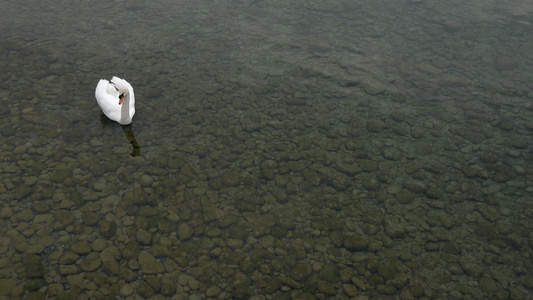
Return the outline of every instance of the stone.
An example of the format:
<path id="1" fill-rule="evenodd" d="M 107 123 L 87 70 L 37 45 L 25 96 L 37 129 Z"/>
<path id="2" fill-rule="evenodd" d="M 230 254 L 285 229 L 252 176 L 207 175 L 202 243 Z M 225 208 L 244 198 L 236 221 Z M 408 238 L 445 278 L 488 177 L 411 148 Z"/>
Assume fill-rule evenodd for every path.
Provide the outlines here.
<path id="1" fill-rule="evenodd" d="M 415 193 L 419 193 L 421 194 L 425 192 L 427 188 L 426 184 L 420 181 L 408 181 L 404 183 L 404 187 L 410 191 Z"/>
<path id="2" fill-rule="evenodd" d="M 410 286 L 409 290 L 414 297 L 419 298 L 425 295 L 425 292 L 423 287 L 418 283 L 414 283 Z"/>
<path id="3" fill-rule="evenodd" d="M 117 261 L 111 260 L 113 261 L 102 261 L 102 269 L 106 274 L 113 275 L 117 274 L 119 272 L 120 268 L 119 263 L 118 265 Z"/>
<path id="4" fill-rule="evenodd" d="M 355 297 L 357 294 L 357 289 L 354 285 L 348 284 L 343 284 L 343 289 L 348 296 L 351 297 Z"/>
<path id="5" fill-rule="evenodd" d="M 239 185 L 241 180 L 239 172 L 235 170 L 229 170 L 231 171 L 227 171 L 222 175 L 222 179 L 224 186 L 229 187 L 235 187 Z"/>
<path id="6" fill-rule="evenodd" d="M 343 247 L 351 251 L 362 251 L 367 249 L 369 244 L 368 240 L 364 238 L 360 237 L 357 237 L 352 236 L 348 237 L 345 237 L 343 241 Z"/>
<path id="7" fill-rule="evenodd" d="M 407 230 L 402 225 L 388 221 L 386 221 L 385 224 L 385 234 L 391 238 L 404 238 L 407 234 Z"/>
<path id="8" fill-rule="evenodd" d="M 519 300 L 526 299 L 530 299 L 525 297 L 527 296 L 525 295 L 523 290 L 518 286 L 514 285 L 510 285 L 509 288 L 510 295 L 510 299 L 521 299 Z"/>
<path id="9" fill-rule="evenodd" d="M 318 291 L 324 294 L 333 296 L 334 295 L 336 294 L 336 290 L 333 284 L 331 283 L 325 282 L 323 281 L 319 281 L 318 284 Z"/>
<path id="10" fill-rule="evenodd" d="M 66 277 L 68 284 L 69 284 L 73 286 L 81 286 L 84 279 L 84 275 L 76 274 L 78 275 L 71 275 Z"/>
<path id="11" fill-rule="evenodd" d="M 349 164 L 343 163 L 339 163 L 335 165 L 335 169 L 340 172 L 344 173 L 351 176 L 354 176 L 362 172 L 362 169 L 356 164 Z"/>
<path id="12" fill-rule="evenodd" d="M 130 259 L 134 258 L 138 256 L 140 251 L 140 247 L 138 243 L 136 241 L 132 240 L 128 241 L 125 246 L 120 250 L 120 254 L 126 259 Z"/>
<path id="13" fill-rule="evenodd" d="M 490 206 L 484 203 L 478 203 L 477 207 L 476 205 L 476 210 L 485 218 L 489 221 L 494 222 L 498 220 L 499 218 L 499 214 L 497 210 Z"/>
<path id="14" fill-rule="evenodd" d="M 25 286 L 26 289 L 30 291 L 34 291 L 38 290 L 42 287 L 46 285 L 46 284 L 45 280 L 41 278 L 36 278 L 38 279 L 32 279 L 28 280 Z M 30 298 L 25 298 L 28 299 Z M 46 298 L 41 298 L 44 299 Z"/>
<path id="15" fill-rule="evenodd" d="M 274 238 L 272 235 L 267 235 L 260 238 L 259 239 L 259 245 L 260 243 L 262 247 L 266 249 L 270 247 L 274 246 L 275 239 Z M 258 227 L 261 228 L 265 228 L 266 230 L 266 227 Z M 258 228 L 257 226 L 256 228 Z"/>
<path id="16" fill-rule="evenodd" d="M 366 159 L 360 159 L 356 161 L 358 165 L 363 171 L 368 172 L 372 172 L 377 170 L 377 163 L 372 160 Z"/>
<path id="17" fill-rule="evenodd" d="M 246 241 L 249 235 L 249 232 L 243 227 L 245 226 L 239 226 L 239 224 L 237 224 L 230 227 L 230 237 L 233 239 L 238 239 L 242 241 Z"/>
<path id="18" fill-rule="evenodd" d="M 305 262 L 301 261 L 302 262 L 299 262 L 293 267 L 291 271 L 291 275 L 295 280 L 299 281 L 303 281 L 309 277 L 313 271 L 311 265 Z"/>
<path id="19" fill-rule="evenodd" d="M 463 269 L 463 271 L 469 275 L 474 278 L 480 278 L 483 273 L 482 265 L 481 267 L 479 264 L 473 263 L 464 263 L 460 265 Z"/>
<path id="20" fill-rule="evenodd" d="M 433 199 L 440 199 L 441 197 L 441 193 L 440 189 L 434 186 L 429 186 L 425 192 L 425 194 L 428 198 Z"/>
<path id="21" fill-rule="evenodd" d="M 70 246 L 71 251 L 77 254 L 83 255 L 88 254 L 91 252 L 91 248 L 87 241 L 88 240 L 82 240 L 71 245 L 71 248 Z"/>
<path id="22" fill-rule="evenodd" d="M 82 216 L 84 224 L 84 225 L 88 226 L 92 226 L 97 224 L 102 218 L 103 217 L 99 214 L 92 212 L 84 212 Z"/>
<path id="23" fill-rule="evenodd" d="M 517 250 L 520 250 L 524 242 L 523 238 L 519 236 L 519 235 L 515 233 L 512 233 L 504 237 L 504 241 L 510 246 L 511 246 Z"/>
<path id="24" fill-rule="evenodd" d="M 38 224 L 45 224 L 50 223 L 52 222 L 54 217 L 53 214 L 39 214 L 35 216 L 33 220 L 33 223 Z"/>
<path id="25" fill-rule="evenodd" d="M 151 287 L 155 290 L 153 291 L 159 291 L 161 287 L 162 283 L 160 278 L 157 276 L 146 276 L 146 281 L 149 285 Z"/>
<path id="26" fill-rule="evenodd" d="M 121 278 L 125 280 L 127 282 L 131 282 L 135 280 L 139 277 L 140 273 L 140 271 L 136 269 L 134 270 L 128 267 L 124 267 L 126 266 L 122 267 L 121 267 L 117 273 L 116 271 L 116 275 Z"/>
<path id="27" fill-rule="evenodd" d="M 235 287 L 232 292 L 232 295 L 234 299 L 249 299 L 253 294 L 253 290 L 251 287 L 247 286 L 240 285 L 236 287 Z"/>
<path id="28" fill-rule="evenodd" d="M 272 294 L 283 287 L 283 282 L 278 278 L 274 278 L 270 280 L 269 280 L 265 288 L 265 292 L 269 294 Z"/>
<path id="29" fill-rule="evenodd" d="M 122 297 L 127 297 L 133 294 L 134 293 L 134 289 L 132 285 L 127 283 L 125 284 L 124 284 L 120 287 L 119 294 Z"/>
<path id="30" fill-rule="evenodd" d="M 80 267 L 83 271 L 90 272 L 94 271 L 100 267 L 101 263 L 101 261 L 99 255 L 88 255 L 86 258 L 81 261 L 80 266 Z M 97 254 L 95 251 L 93 254 Z"/>
<path id="31" fill-rule="evenodd" d="M 116 233 L 117 228 L 117 224 L 116 223 L 112 221 L 105 220 L 101 222 L 99 230 L 100 235 L 101 235 L 106 238 L 110 238 L 114 236 Z"/>
<path id="32" fill-rule="evenodd" d="M 61 170 L 56 170 L 56 171 L 52 176 L 52 180 L 55 182 L 62 182 L 67 178 L 72 177 L 72 171 L 67 169 L 59 169 Z"/>
<path id="33" fill-rule="evenodd" d="M 479 282 L 479 287 L 483 292 L 492 293 L 498 290 L 498 286 L 495 280 L 491 277 L 486 276 L 488 277 L 483 277 Z"/>
<path id="34" fill-rule="evenodd" d="M 437 255 L 433 253 L 428 253 L 424 255 L 421 261 L 421 264 L 426 268 L 430 270 L 432 270 L 436 267 L 440 260 L 438 256 L 439 255 Z"/>
<path id="35" fill-rule="evenodd" d="M 222 215 L 222 211 L 218 208 L 214 206 L 208 206 L 204 208 L 203 214 L 204 222 L 208 223 L 208 222 L 219 219 Z"/>
<path id="36" fill-rule="evenodd" d="M 163 264 L 153 256 L 147 251 L 146 250 L 142 250 L 139 254 L 138 261 L 144 274 L 156 274 L 163 273 L 165 269 L 164 268 Z"/>
<path id="37" fill-rule="evenodd" d="M 325 281 L 333 283 L 338 281 L 340 279 L 340 275 L 339 268 L 334 264 L 324 264 L 321 269 L 319 274 L 321 279 Z"/>
<path id="38" fill-rule="evenodd" d="M 158 229 L 162 232 L 166 234 L 168 234 L 174 232 L 175 232 L 177 227 L 175 222 L 172 222 L 166 219 L 159 219 L 158 222 Z"/>
<path id="39" fill-rule="evenodd" d="M 406 117 L 406 114 L 403 112 L 396 110 L 395 110 L 390 113 L 390 117 L 396 122 L 401 122 L 405 121 Z"/>
<path id="40" fill-rule="evenodd" d="M 323 180 L 329 185 L 332 186 L 335 190 L 340 191 L 342 191 L 348 188 L 348 187 L 352 182 L 350 177 L 344 173 L 335 170 L 330 168 L 324 167 L 317 169 L 317 171 L 323 176 Z"/>
<path id="41" fill-rule="evenodd" d="M 152 243 L 152 234 L 149 232 L 143 229 L 139 229 L 136 234 L 136 238 L 140 245 L 145 245 L 143 246 L 151 245 Z"/>
<path id="42" fill-rule="evenodd" d="M 316 186 L 317 186 L 320 184 L 321 180 L 321 176 L 316 172 L 312 170 L 308 169 L 302 172 L 303 178 L 307 181 L 311 183 L 311 185 Z"/>
<path id="43" fill-rule="evenodd" d="M 0 218 L 3 219 L 7 219 L 11 218 L 14 214 L 13 209 L 11 207 L 5 206 L 0 209 Z"/>
<path id="44" fill-rule="evenodd" d="M 161 289 L 160 287 L 161 293 L 165 296 L 172 296 L 175 294 L 176 290 L 176 283 L 170 280 L 163 280 L 161 284 Z M 217 295 L 219 294 L 217 294 L 213 296 L 207 296 L 209 297 L 213 297 Z M 206 295 L 209 290 L 209 288 L 206 292 Z"/>
<path id="45" fill-rule="evenodd" d="M 137 289 L 137 293 L 145 299 L 151 298 L 151 297 L 155 295 L 155 292 L 153 288 L 146 283 L 141 283 Z"/>
<path id="46" fill-rule="evenodd" d="M 0 296 L 6 296 L 10 295 L 11 290 L 17 286 L 17 280 L 13 278 L 2 278 L 4 279 L 0 279 Z"/>
<path id="47" fill-rule="evenodd" d="M 193 229 L 186 223 L 182 223 L 178 226 L 177 233 L 180 240 L 184 241 L 188 239 L 192 236 L 193 232 Z"/>
<path id="48" fill-rule="evenodd" d="M 25 184 L 19 184 L 15 189 L 14 196 L 15 200 L 21 200 L 23 199 L 30 194 L 31 190 L 31 187 Z"/>
<path id="49" fill-rule="evenodd" d="M 24 176 L 24 183 L 30 186 L 32 186 L 39 181 L 39 178 L 36 176 Z"/>
<path id="50" fill-rule="evenodd" d="M 220 287 L 216 286 L 210 286 L 206 291 L 206 296 L 210 298 L 214 298 L 218 296 L 221 292 L 221 291 Z"/>
<path id="51" fill-rule="evenodd" d="M 274 221 L 276 221 L 274 216 L 270 214 L 267 214 L 263 215 L 257 215 L 254 220 L 254 225 L 261 226 L 269 227 L 274 225 L 276 222 Z"/>
<path id="52" fill-rule="evenodd" d="M 147 175 L 142 175 L 140 179 L 140 181 L 141 185 L 145 187 L 149 187 L 153 184 L 154 180 L 151 176 Z"/>
<path id="53" fill-rule="evenodd" d="M 364 91 L 369 94 L 372 95 L 376 95 L 381 94 L 386 92 L 386 87 L 382 84 L 376 81 L 372 82 L 365 82 L 365 84 L 363 86 Z"/>
<path id="54" fill-rule="evenodd" d="M 62 276 L 72 275 L 77 274 L 79 273 L 79 269 L 77 265 L 59 265 L 58 270 L 58 274 Z"/>
<path id="55" fill-rule="evenodd" d="M 13 154 L 22 154 L 26 152 L 27 150 L 27 149 L 24 145 L 20 145 L 14 148 L 16 149 L 13 150 Z"/>
<path id="56" fill-rule="evenodd" d="M 409 204 L 414 200 L 414 196 L 413 193 L 406 189 L 402 189 L 396 196 L 397 200 L 402 204 Z"/>
<path id="57" fill-rule="evenodd" d="M 44 252 L 45 248 L 46 247 L 40 244 L 36 245 L 34 244 L 30 244 L 26 250 L 26 253 L 29 254 L 40 254 Z"/>
<path id="58" fill-rule="evenodd" d="M 515 58 L 510 56 L 504 55 L 498 55 L 495 60 L 495 63 L 494 63 L 496 70 L 500 72 L 509 71 L 516 69 L 519 65 L 519 61 Z"/>
<path id="59" fill-rule="evenodd" d="M 23 210 L 17 214 L 16 213 L 16 217 L 17 221 L 22 222 L 28 222 L 33 219 L 34 215 L 33 211 L 30 209 L 25 209 Z"/>
<path id="60" fill-rule="evenodd" d="M 26 276 L 29 278 L 43 278 L 46 272 L 45 267 L 42 261 L 41 260 L 40 256 L 36 255 L 27 255 L 25 259 L 26 271 Z"/>
<path id="61" fill-rule="evenodd" d="M 329 237 L 331 241 L 332 244 L 336 247 L 341 247 L 343 244 L 344 236 L 341 231 L 334 230 L 330 232 Z"/>
<path id="62" fill-rule="evenodd" d="M 107 242 L 106 240 L 101 238 L 96 238 L 91 244 L 91 249 L 94 251 L 99 252 L 103 250 L 107 247 Z"/>
<path id="63" fill-rule="evenodd" d="M 195 278 L 190 275 L 186 274 L 183 274 L 178 277 L 178 283 L 183 286 L 187 286 L 193 289 L 199 288 L 198 287 L 199 283 Z"/>
<path id="64" fill-rule="evenodd" d="M 99 203 L 95 203 L 98 205 L 96 205 L 99 211 L 100 209 L 100 205 L 104 208 L 109 208 L 113 209 L 114 207 L 118 206 L 121 200 L 121 197 L 117 195 L 110 195 L 110 196 L 103 198 L 100 199 Z"/>
<path id="65" fill-rule="evenodd" d="M 227 242 L 227 246 L 231 249 L 233 250 L 242 248 L 243 244 L 243 241 L 239 239 L 228 239 Z"/>
<path id="66" fill-rule="evenodd" d="M 58 262 L 62 265 L 67 265 L 72 264 L 78 260 L 80 256 L 77 254 L 73 252 L 64 252 L 59 258 Z"/>
<path id="67" fill-rule="evenodd" d="M 65 229 L 67 226 L 73 224 L 76 220 L 74 215 L 69 211 L 64 210 L 60 210 L 55 213 L 54 218 L 54 223 L 52 227 L 54 231 Z"/>
<path id="68" fill-rule="evenodd" d="M 106 182 L 104 182 L 98 181 L 93 184 L 94 189 L 99 191 L 103 191 L 106 190 L 107 186 Z"/>

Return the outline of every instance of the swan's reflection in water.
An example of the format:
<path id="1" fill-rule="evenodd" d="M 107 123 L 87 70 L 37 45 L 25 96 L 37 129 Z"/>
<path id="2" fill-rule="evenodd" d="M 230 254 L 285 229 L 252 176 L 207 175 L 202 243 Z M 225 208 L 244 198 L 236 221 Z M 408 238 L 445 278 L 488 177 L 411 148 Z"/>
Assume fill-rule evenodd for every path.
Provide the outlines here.
<path id="1" fill-rule="evenodd" d="M 135 137 L 133 132 L 132 125 L 130 124 L 128 125 L 120 125 L 128 141 L 129 141 L 133 148 L 131 155 L 131 156 L 135 157 L 140 155 L 140 147 Z M 111 120 L 106 116 L 102 113 L 100 115 L 100 119 L 102 126 L 104 126 L 115 123 L 117 123 Z"/>
<path id="2" fill-rule="evenodd" d="M 140 148 L 138 143 L 134 135 L 131 124 L 127 125 L 121 125 L 122 128 L 127 139 L 131 144 L 133 148 L 131 155 L 131 156 L 135 157 L 139 155 L 140 155 Z"/>

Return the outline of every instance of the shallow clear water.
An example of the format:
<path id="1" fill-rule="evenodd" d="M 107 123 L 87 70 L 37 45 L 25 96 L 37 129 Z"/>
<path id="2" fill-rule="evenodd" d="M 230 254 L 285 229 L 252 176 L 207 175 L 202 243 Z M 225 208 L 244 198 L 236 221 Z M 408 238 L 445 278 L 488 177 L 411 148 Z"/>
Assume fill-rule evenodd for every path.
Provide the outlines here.
<path id="1" fill-rule="evenodd" d="M 459 299 L 527 299 L 533 288 L 532 268 L 533 94 L 532 76 L 533 8 L 531 1 L 292 1 L 240 1 L 117 1 L 2 3 L 0 50 L 0 298 L 148 298 L 154 296 L 177 299 L 230 298 L 249 299 L 403 299 L 426 298 Z M 124 77 L 135 88 L 137 112 L 131 126 L 121 126 L 104 118 L 93 96 L 99 78 Z"/>

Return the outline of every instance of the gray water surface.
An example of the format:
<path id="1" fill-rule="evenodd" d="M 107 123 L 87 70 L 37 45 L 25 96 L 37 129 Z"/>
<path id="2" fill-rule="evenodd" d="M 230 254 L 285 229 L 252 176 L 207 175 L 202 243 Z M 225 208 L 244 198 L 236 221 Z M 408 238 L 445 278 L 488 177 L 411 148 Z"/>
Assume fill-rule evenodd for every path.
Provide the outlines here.
<path id="1" fill-rule="evenodd" d="M 533 2 L 526 0 L 502 1 L 238 1 L 43 1 L 27 2 L 1 1 L 0 58 L 0 299 L 526 299 L 533 293 L 532 259 L 533 177 Z M 123 127 L 104 117 L 93 96 L 99 78 L 124 77 L 135 89 L 137 112 L 130 126 Z"/>

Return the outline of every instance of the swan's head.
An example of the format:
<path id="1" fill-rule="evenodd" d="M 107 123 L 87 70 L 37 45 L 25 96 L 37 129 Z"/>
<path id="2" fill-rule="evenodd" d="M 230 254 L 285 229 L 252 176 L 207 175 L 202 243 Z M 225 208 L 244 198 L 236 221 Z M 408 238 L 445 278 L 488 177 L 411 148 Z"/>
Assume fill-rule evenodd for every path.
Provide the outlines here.
<path id="1" fill-rule="evenodd" d="M 128 88 L 126 87 L 121 87 L 119 90 L 119 105 L 121 105 L 123 101 L 125 96 L 128 96 L 129 92 Z"/>

